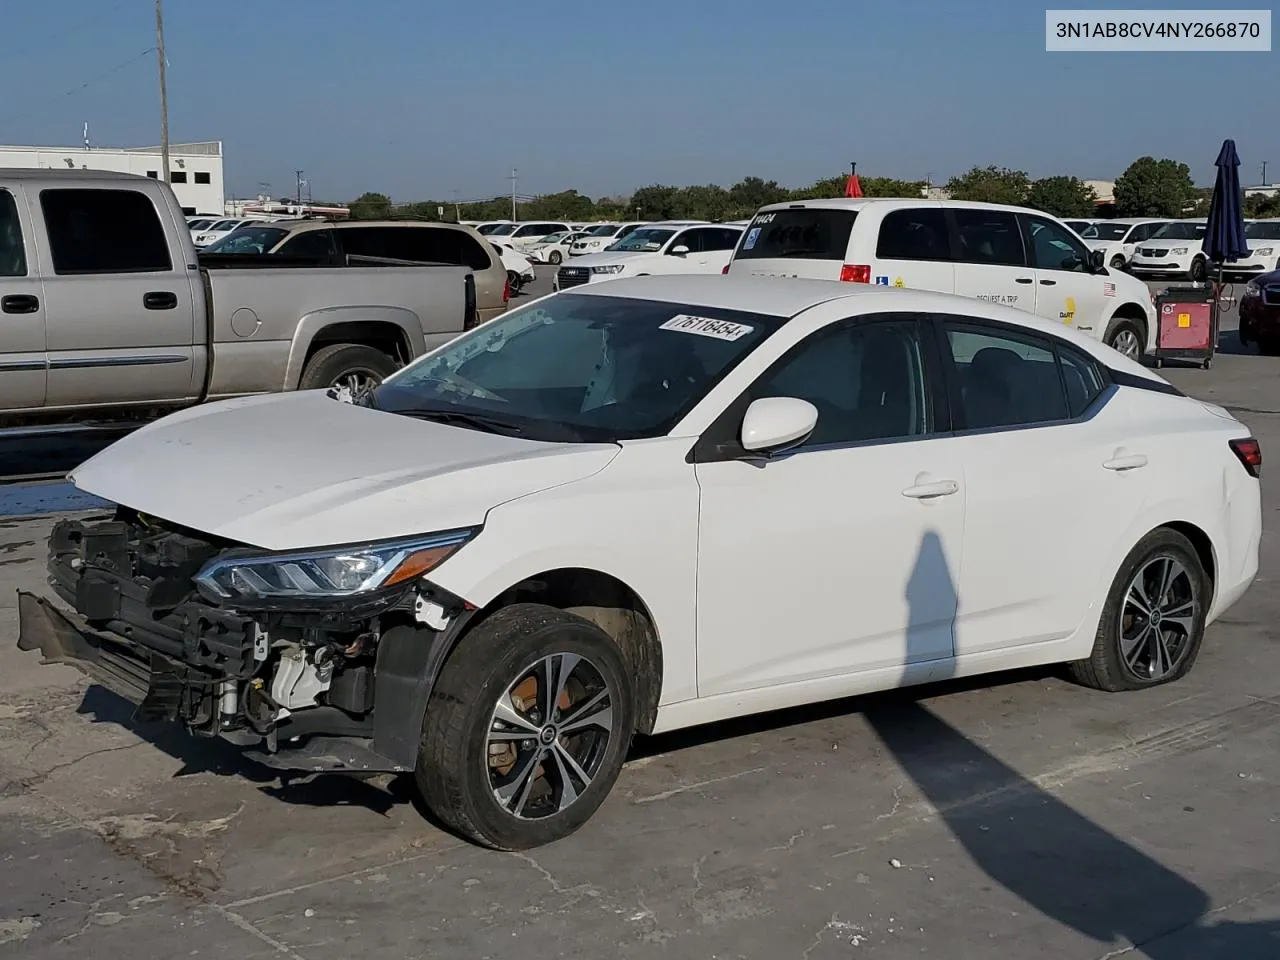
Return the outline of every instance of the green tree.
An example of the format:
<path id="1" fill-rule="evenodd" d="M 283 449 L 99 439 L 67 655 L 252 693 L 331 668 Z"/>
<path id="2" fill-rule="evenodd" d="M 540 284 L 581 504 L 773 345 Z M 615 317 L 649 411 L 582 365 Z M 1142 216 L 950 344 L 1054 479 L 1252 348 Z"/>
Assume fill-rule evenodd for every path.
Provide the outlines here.
<path id="1" fill-rule="evenodd" d="M 790 191 L 772 180 L 766 181 L 758 177 L 751 176 L 745 178 L 728 189 L 729 211 L 736 217 L 748 217 L 761 207 L 765 205 L 789 199 Z"/>
<path id="2" fill-rule="evenodd" d="M 1245 197 L 1243 205 L 1244 217 L 1252 219 L 1268 219 L 1280 217 L 1280 194 L 1269 197 L 1259 194 L 1250 194 Z"/>
<path id="3" fill-rule="evenodd" d="M 1073 176 L 1054 176 L 1037 180 L 1031 184 L 1026 197 L 1026 204 L 1061 218 L 1077 218 L 1093 216 L 1096 210 L 1096 194 L 1092 187 Z"/>
<path id="4" fill-rule="evenodd" d="M 568 190 L 554 194 L 546 195 L 522 206 L 520 215 L 524 218 L 531 219 L 587 220 L 594 215 L 595 206 L 591 198 L 583 195 L 576 190 Z"/>
<path id="5" fill-rule="evenodd" d="M 953 199 L 982 202 L 1018 205 L 1025 204 L 1030 187 L 1029 178 L 1025 172 L 992 165 L 984 168 L 975 167 L 963 175 L 948 180 L 947 188 Z"/>
<path id="6" fill-rule="evenodd" d="M 1116 181 L 1114 195 L 1118 215 L 1124 217 L 1156 217 L 1179 218 L 1198 200 L 1188 165 L 1166 158 L 1157 160 L 1147 155 L 1134 161 Z"/>
<path id="7" fill-rule="evenodd" d="M 389 217 L 391 210 L 391 201 L 385 194 L 367 191 L 350 204 L 351 219 L 377 219 Z"/>
<path id="8" fill-rule="evenodd" d="M 675 187 L 655 184 L 641 188 L 631 196 L 628 214 L 644 220 L 662 220 L 675 218 L 679 216 L 680 189 Z"/>
<path id="9" fill-rule="evenodd" d="M 729 192 L 719 185 L 711 184 L 699 186 L 692 186 L 681 189 L 676 206 L 681 217 L 718 221 L 728 219 L 733 206 Z"/>

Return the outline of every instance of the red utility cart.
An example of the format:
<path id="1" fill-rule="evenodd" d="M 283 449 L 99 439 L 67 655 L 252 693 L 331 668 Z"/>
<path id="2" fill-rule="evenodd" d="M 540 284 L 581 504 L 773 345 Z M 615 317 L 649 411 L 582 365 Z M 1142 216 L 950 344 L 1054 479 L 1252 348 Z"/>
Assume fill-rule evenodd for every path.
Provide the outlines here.
<path id="1" fill-rule="evenodd" d="M 1154 354 L 1155 366 L 1160 367 L 1166 359 L 1182 359 L 1198 361 L 1205 370 L 1211 367 L 1218 340 L 1218 315 L 1216 290 L 1212 283 L 1168 288 L 1155 298 L 1157 317 L 1156 344 Z"/>

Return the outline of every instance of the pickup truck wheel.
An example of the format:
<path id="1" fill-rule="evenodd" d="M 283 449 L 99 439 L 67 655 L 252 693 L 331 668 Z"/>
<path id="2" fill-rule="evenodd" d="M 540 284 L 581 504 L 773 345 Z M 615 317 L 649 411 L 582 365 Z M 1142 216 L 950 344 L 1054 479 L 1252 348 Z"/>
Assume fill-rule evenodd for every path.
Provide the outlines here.
<path id="1" fill-rule="evenodd" d="M 566 837 L 583 825 L 594 813 L 616 782 L 634 731 L 634 697 L 632 681 L 623 656 L 609 636 L 589 620 L 552 607 L 521 602 L 499 610 L 467 634 L 445 665 L 428 702 L 414 778 L 429 810 L 444 823 L 471 840 L 499 850 L 529 849 Z"/>
<path id="2" fill-rule="evenodd" d="M 301 390 L 326 388 L 335 386 L 349 388 L 354 395 L 371 386 L 375 386 L 397 369 L 398 365 L 394 359 L 374 348 L 355 344 L 335 344 L 321 348 L 313 355 L 304 368 L 299 384 Z"/>

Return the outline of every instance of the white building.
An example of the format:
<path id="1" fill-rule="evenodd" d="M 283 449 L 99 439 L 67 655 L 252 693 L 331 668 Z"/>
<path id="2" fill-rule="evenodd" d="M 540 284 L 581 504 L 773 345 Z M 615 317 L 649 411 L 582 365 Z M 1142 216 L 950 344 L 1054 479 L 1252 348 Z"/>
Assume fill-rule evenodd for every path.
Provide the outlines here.
<path id="1" fill-rule="evenodd" d="M 0 146 L 0 168 L 65 168 L 99 170 L 129 173 L 159 179 L 162 162 L 160 146 L 132 148 Z M 222 141 L 170 144 L 170 180 L 178 200 L 187 214 L 221 215 L 224 208 Z"/>

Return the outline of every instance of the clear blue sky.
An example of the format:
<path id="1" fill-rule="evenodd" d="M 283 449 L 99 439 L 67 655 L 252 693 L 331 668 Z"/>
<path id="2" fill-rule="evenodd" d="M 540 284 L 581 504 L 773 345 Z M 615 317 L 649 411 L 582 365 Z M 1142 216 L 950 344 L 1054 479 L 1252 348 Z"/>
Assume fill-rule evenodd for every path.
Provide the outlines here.
<path id="1" fill-rule="evenodd" d="M 1236 138 L 1245 182 L 1258 182 L 1260 160 L 1269 160 L 1268 180 L 1280 180 L 1280 129 L 1274 113 L 1280 54 L 1052 54 L 1044 52 L 1044 5 L 1021 0 L 895 0 L 881 4 L 834 0 L 603 0 L 591 3 L 411 0 L 166 0 L 171 135 L 174 140 L 223 140 L 228 193 L 252 195 L 265 180 L 276 195 L 291 192 L 295 168 L 305 169 L 318 200 L 380 190 L 397 200 L 466 198 L 503 193 L 512 166 L 520 170 L 520 193 L 544 193 L 575 187 L 593 195 L 628 191 L 649 183 L 730 183 L 748 174 L 799 186 L 858 161 L 860 174 L 941 179 L 990 162 L 1025 169 L 1033 176 L 1065 174 L 1112 179 L 1137 155 L 1169 156 L 1189 163 L 1197 182 L 1209 183 L 1221 138 Z M 153 0 L 0 0 L 5 54 L 0 60 L 0 142 L 59 145 L 78 143 L 84 120 L 100 145 L 141 145 L 159 142 L 155 56 Z M 1166 1 L 1160 7 L 1217 7 Z"/>

